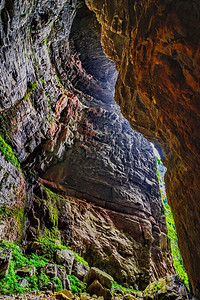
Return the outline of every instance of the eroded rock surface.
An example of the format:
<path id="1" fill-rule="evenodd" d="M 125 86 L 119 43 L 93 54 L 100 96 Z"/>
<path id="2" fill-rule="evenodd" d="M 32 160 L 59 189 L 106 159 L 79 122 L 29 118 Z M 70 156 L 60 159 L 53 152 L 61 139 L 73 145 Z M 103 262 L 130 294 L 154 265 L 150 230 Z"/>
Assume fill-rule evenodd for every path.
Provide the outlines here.
<path id="1" fill-rule="evenodd" d="M 199 206 L 199 180 L 198 175 L 200 167 L 200 158 L 199 135 L 200 121 L 199 114 L 200 110 L 199 103 L 200 90 L 199 85 L 199 33 L 200 7 L 197 1 L 166 0 L 158 1 L 126 1 L 104 0 L 100 1 L 86 0 L 87 5 L 95 12 L 101 26 L 103 47 L 105 52 L 115 61 L 119 74 L 116 87 L 115 99 L 119 104 L 124 115 L 130 122 L 132 126 L 152 140 L 160 142 L 166 153 L 168 159 L 166 163 L 168 170 L 166 177 L 167 194 L 174 216 L 179 238 L 179 244 L 187 272 L 195 290 L 200 280 L 199 266 L 200 262 L 200 239 L 198 230 L 200 217 Z"/>
<path id="2" fill-rule="evenodd" d="M 128 123 L 122 116 L 118 107 L 113 100 L 114 84 L 116 78 L 115 65 L 103 54 L 100 43 L 100 29 L 93 14 L 87 10 L 82 1 L 28 1 L 14 0 L 8 9 L 6 0 L 1 3 L 1 44 L 0 53 L 1 75 L 0 79 L 1 89 L 0 99 L 1 119 L 1 130 L 9 136 L 10 143 L 26 174 L 27 192 L 27 199 L 24 242 L 32 241 L 44 232 L 57 229 L 64 242 L 70 241 L 74 248 L 89 260 L 90 264 L 104 269 L 120 282 L 141 288 L 146 287 L 150 280 L 175 272 L 172 263 L 163 207 L 161 203 L 158 182 L 156 175 L 156 164 L 150 144 L 139 134 L 132 131 Z M 41 182 L 57 192 L 73 196 L 78 199 L 72 201 L 69 197 L 63 199 L 54 197 L 37 182 L 38 175 Z M 77 7 L 81 7 L 72 27 Z M 79 199 L 95 203 L 95 206 Z M 32 171 L 36 174 L 36 179 L 31 175 Z"/>

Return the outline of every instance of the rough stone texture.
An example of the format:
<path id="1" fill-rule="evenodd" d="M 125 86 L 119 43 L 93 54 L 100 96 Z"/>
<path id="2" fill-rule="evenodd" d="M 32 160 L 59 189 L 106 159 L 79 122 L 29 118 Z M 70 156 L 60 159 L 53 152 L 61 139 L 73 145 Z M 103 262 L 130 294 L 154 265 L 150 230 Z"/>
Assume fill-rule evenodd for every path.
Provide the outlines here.
<path id="1" fill-rule="evenodd" d="M 67 274 L 65 268 L 63 268 L 60 266 L 53 264 L 47 264 L 43 267 L 42 267 L 41 271 L 45 273 L 45 274 L 51 278 L 58 277 L 62 282 L 64 290 L 65 289 L 71 290 L 69 279 L 68 280 Z"/>
<path id="2" fill-rule="evenodd" d="M 83 281 L 83 279 L 86 274 L 89 270 L 89 268 L 84 264 L 79 262 L 75 262 L 73 266 L 73 274 L 81 280 Z"/>
<path id="3" fill-rule="evenodd" d="M 98 1 L 92 0 L 85 0 L 89 7 L 95 11 L 98 20 L 101 24 L 102 42 L 105 52 L 115 61 L 119 74 L 116 87 L 115 99 L 120 105 L 123 114 L 130 121 L 131 125 L 151 140 L 159 141 L 166 152 L 167 158 L 166 165 L 168 169 L 166 180 L 167 193 L 175 220 L 179 239 L 179 244 L 187 272 L 195 290 L 200 281 L 199 267 L 200 263 L 200 238 L 198 229 L 200 225 L 199 194 L 200 147 L 199 143 L 200 137 L 199 98 L 200 94 L 199 83 L 200 66 L 199 59 L 199 33 L 200 7 L 198 2 L 194 0 L 176 1 L 167 0 L 151 1 L 147 0 L 143 1 L 136 0 L 132 2 L 127 0 L 123 1 L 107 0 Z"/>
<path id="4" fill-rule="evenodd" d="M 15 272 L 15 274 L 21 277 L 26 277 L 26 276 L 30 277 L 35 274 L 36 270 L 36 268 L 34 267 L 27 266 L 23 266 L 23 268 L 19 269 L 18 268 Z"/>
<path id="5" fill-rule="evenodd" d="M 96 279 L 105 287 L 109 289 L 111 289 L 112 285 L 114 281 L 114 279 L 108 274 L 97 268 L 93 267 L 92 267 L 88 272 L 84 278 L 84 282 L 85 282 L 89 285 Z"/>
<path id="6" fill-rule="evenodd" d="M 0 278 L 9 273 L 8 272 L 9 263 L 11 259 L 11 249 L 4 248 L 6 249 L 1 249 L 0 252 Z"/>
<path id="7" fill-rule="evenodd" d="M 52 229 L 53 223 L 47 221 L 52 219 L 44 216 L 51 216 L 51 207 L 56 203 L 59 212 L 58 217 L 58 229 L 60 230 L 63 242 L 70 241 L 71 248 L 84 257 L 90 266 L 94 266 L 102 270 L 113 276 L 115 280 L 121 284 L 127 284 L 140 289 L 144 289 L 150 280 L 162 277 L 169 272 L 174 272 L 169 254 L 170 245 L 166 233 L 162 232 L 151 216 L 149 216 L 150 220 L 146 219 L 144 212 L 138 212 L 138 215 L 116 212 L 106 209 L 73 197 L 61 198 L 49 203 L 49 200 L 45 202 L 37 199 L 36 204 L 33 200 L 28 214 L 31 225 L 31 232 L 37 234 L 47 228 Z M 56 185 L 49 182 L 44 183 L 55 190 Z M 67 217 L 63 224 L 63 215 Z M 31 237 L 28 227 L 27 231 L 30 239 Z M 41 201 L 41 205 L 38 209 L 38 203 Z M 163 239 L 165 239 L 165 243 L 162 243 Z M 65 231 L 62 229 L 64 224 Z"/>
<path id="8" fill-rule="evenodd" d="M 0 5 L 1 15 L 0 30 L 1 34 L 0 45 L 0 89 L 1 130 L 9 136 L 11 145 L 22 166 L 26 171 L 30 169 L 42 178 L 42 182 L 57 191 L 96 203 L 100 208 L 89 205 L 84 202 L 71 202 L 67 197 L 65 201 L 56 200 L 53 204 L 49 202 L 48 194 L 32 176 L 27 175 L 27 200 L 24 242 L 34 240 L 38 235 L 57 226 L 64 241 L 70 240 L 73 246 L 87 257 L 92 265 L 100 266 L 122 283 L 128 283 L 136 287 L 144 288 L 149 282 L 150 278 L 154 279 L 174 271 L 172 264 L 163 207 L 160 200 L 159 187 L 156 175 L 156 164 L 150 144 L 139 134 L 132 131 L 127 121 L 122 118 L 119 108 L 113 101 L 114 85 L 116 74 L 114 64 L 103 54 L 100 44 L 100 31 L 94 16 L 82 5 L 71 29 L 76 10 L 76 4 L 80 6 L 82 1 L 31 1 L 14 0 L 9 3 L 3 0 Z M 59 210 L 57 225 L 51 208 Z"/>
<path id="9" fill-rule="evenodd" d="M 144 300 L 159 299 L 157 300 L 173 299 L 171 300 L 191 299 L 191 295 L 189 295 L 187 288 L 184 284 L 184 283 L 178 276 L 174 275 L 170 276 L 169 276 L 159 279 L 159 281 L 155 283 L 155 282 L 150 284 L 146 289 L 144 292 Z"/>
<path id="10" fill-rule="evenodd" d="M 105 287 L 96 279 L 87 287 L 87 292 L 91 295 L 103 296 L 105 300 L 108 300 L 112 298 L 112 294 L 111 294 L 110 290 Z"/>
<path id="11" fill-rule="evenodd" d="M 72 269 L 75 257 L 74 253 L 72 251 L 65 249 L 58 249 L 60 250 L 56 250 L 55 257 L 57 263 L 64 266 L 66 269 L 68 273 L 70 273 Z"/>
<path id="12" fill-rule="evenodd" d="M 26 194 L 26 182 L 21 170 L 20 170 L 9 161 L 8 161 L 0 149 L 0 239 L 15 240 L 21 236 L 19 220 L 17 218 L 17 211 L 19 210 L 23 211 L 25 206 Z"/>

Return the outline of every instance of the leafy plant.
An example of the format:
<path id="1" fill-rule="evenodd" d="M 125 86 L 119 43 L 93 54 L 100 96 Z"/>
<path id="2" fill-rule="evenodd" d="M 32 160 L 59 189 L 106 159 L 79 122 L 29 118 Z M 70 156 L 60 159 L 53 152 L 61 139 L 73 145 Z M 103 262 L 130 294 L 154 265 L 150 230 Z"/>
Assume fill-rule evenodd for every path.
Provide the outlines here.
<path id="1" fill-rule="evenodd" d="M 170 207 L 168 203 L 167 196 L 166 198 L 164 194 L 161 190 L 161 197 L 164 207 L 165 214 L 168 231 L 168 236 L 171 242 L 171 249 L 174 266 L 179 277 L 184 280 L 185 284 L 188 285 L 188 278 L 184 267 L 182 258 L 178 245 L 178 239 L 175 225 L 172 213 Z M 160 175 L 158 165 L 157 168 L 158 179 L 161 183 L 162 179 L 162 176 Z M 162 163 L 160 159 L 156 157 L 157 164 L 161 166 Z"/>
<path id="2" fill-rule="evenodd" d="M 122 292 L 128 291 L 133 292 L 139 292 L 139 290 L 135 290 L 133 289 L 127 288 L 119 284 L 115 281 L 114 281 L 112 285 L 112 290 L 114 290 L 118 289 L 122 290 Z"/>
<path id="3" fill-rule="evenodd" d="M 11 260 L 9 265 L 9 269 L 8 274 L 4 276 L 5 277 L 0 280 L 0 294 L 8 295 L 9 294 L 15 294 L 20 293 L 20 294 L 25 292 L 27 290 L 21 286 L 20 285 L 18 281 L 19 277 L 15 275 L 14 266 L 14 262 L 15 261 Z"/>
<path id="4" fill-rule="evenodd" d="M 31 290 L 39 290 L 38 282 L 38 278 L 36 274 L 35 274 L 30 277 L 26 277 L 26 279 L 28 282 L 29 283 L 28 288 Z"/>
<path id="5" fill-rule="evenodd" d="M 70 282 L 71 290 L 73 294 L 80 295 L 82 293 L 86 292 L 86 283 L 84 283 L 77 278 L 76 276 L 72 275 L 68 275 L 69 280 Z"/>
<path id="6" fill-rule="evenodd" d="M 41 272 L 38 277 L 39 287 L 40 291 L 41 290 L 47 287 L 49 282 L 50 282 L 49 278 L 45 273 Z"/>
<path id="7" fill-rule="evenodd" d="M 61 280 L 57 277 L 54 277 L 54 278 L 50 280 L 54 283 L 55 289 L 56 292 L 62 290 L 63 289 L 63 285 Z"/>
<path id="8" fill-rule="evenodd" d="M 0 150 L 4 155 L 8 161 L 12 163 L 13 165 L 17 167 L 18 171 L 20 169 L 20 165 L 17 158 L 14 153 L 10 145 L 7 144 L 4 140 L 0 134 Z"/>
<path id="9" fill-rule="evenodd" d="M 34 91 L 37 89 L 37 82 L 30 82 L 29 85 L 29 87 L 28 87 L 26 92 L 24 96 L 24 100 L 28 100 L 28 99 L 33 92 Z"/>

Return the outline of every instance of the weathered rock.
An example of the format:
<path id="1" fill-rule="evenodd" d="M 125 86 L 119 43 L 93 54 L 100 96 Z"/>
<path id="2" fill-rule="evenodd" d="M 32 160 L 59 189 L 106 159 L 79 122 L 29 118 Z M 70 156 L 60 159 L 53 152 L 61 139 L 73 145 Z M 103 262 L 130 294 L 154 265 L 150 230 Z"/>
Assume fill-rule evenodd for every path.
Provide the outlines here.
<path id="1" fill-rule="evenodd" d="M 96 279 L 87 287 L 87 292 L 91 295 L 103 296 L 105 298 L 103 299 L 108 299 L 108 300 L 112 298 L 112 294 L 111 294 L 110 290 L 105 287 Z"/>
<path id="2" fill-rule="evenodd" d="M 73 265 L 75 257 L 74 253 L 72 251 L 65 249 L 58 249 L 57 251 L 56 249 L 55 256 L 56 262 L 61 265 L 65 267 L 68 273 L 72 270 Z"/>
<path id="3" fill-rule="evenodd" d="M 18 269 L 15 271 L 16 275 L 20 276 L 21 277 L 26 277 L 26 276 L 30 277 L 35 274 L 36 270 L 36 269 L 35 267 L 27 266 L 23 266 L 23 268 L 19 269 Z"/>
<path id="4" fill-rule="evenodd" d="M 2 144 L 0 147 L 0 239 L 4 239 L 12 241 L 22 237 L 23 234 L 20 229 L 21 225 L 19 218 L 17 220 L 16 211 L 20 209 L 23 212 L 25 206 L 26 192 L 26 186 L 25 179 L 20 169 L 10 161 L 6 157 L 1 150 Z M 8 157 L 11 156 L 8 152 Z"/>
<path id="5" fill-rule="evenodd" d="M 183 282 L 178 276 L 174 275 L 173 276 L 169 276 L 160 279 L 156 282 L 151 283 L 145 290 L 144 293 L 144 299 L 147 300 L 156 299 L 160 300 L 171 299 L 189 299 L 189 294 L 187 289 Z"/>
<path id="6" fill-rule="evenodd" d="M 8 273 L 9 263 L 11 259 L 11 249 L 6 248 L 4 249 L 0 249 L 0 277 L 1 277 L 7 274 Z"/>
<path id="7" fill-rule="evenodd" d="M 115 65 L 103 54 L 100 43 L 100 30 L 93 14 L 84 5 L 79 11 L 72 28 L 72 22 L 75 16 L 77 1 L 38 1 L 34 4 L 30 1 L 13 0 L 14 9 L 7 9 L 7 1 L 3 1 L 0 8 L 2 12 L 0 26 L 2 36 L 0 40 L 0 107 L 3 122 L 0 126 L 3 133 L 7 133 L 11 145 L 23 168 L 32 170 L 43 179 L 43 183 L 50 184 L 57 191 L 95 203 L 101 208 L 91 207 L 92 213 L 86 213 L 87 204 L 79 204 L 79 200 L 53 201 L 49 201 L 48 193 L 31 176 L 27 174 L 27 201 L 24 242 L 33 241 L 46 228 L 51 231 L 56 225 L 64 242 L 68 241 L 97 267 L 101 267 L 121 281 L 142 288 L 146 287 L 151 277 L 155 279 L 174 271 L 172 264 L 168 240 L 162 250 L 160 240 L 167 232 L 156 173 L 156 164 L 150 144 L 139 134 L 133 133 L 127 121 L 123 119 L 117 106 L 113 101 L 114 85 L 116 76 Z M 126 90 L 122 90 L 122 95 L 126 95 Z M 53 214 L 54 209 L 58 215 Z"/>
<path id="8" fill-rule="evenodd" d="M 133 3 L 129 1 L 101 0 L 103 1 L 86 0 L 86 2 L 95 13 L 101 26 L 103 48 L 107 55 L 115 61 L 119 74 L 116 86 L 115 99 L 119 104 L 123 114 L 129 121 L 132 126 L 151 140 L 160 143 L 166 153 L 167 161 L 163 154 L 168 171 L 165 178 L 168 198 L 175 219 L 180 247 L 187 272 L 195 291 L 200 281 L 200 274 L 199 270 L 200 260 L 199 248 L 200 238 L 198 230 L 200 226 L 199 195 L 200 191 L 198 174 L 200 169 L 200 149 L 199 144 L 200 136 L 199 77 L 200 79 L 199 58 L 199 24 L 200 8 L 198 2 L 188 0 L 184 1 L 179 0 L 175 2 L 170 0 L 154 1 L 142 1 L 137 0 Z"/>
<path id="9" fill-rule="evenodd" d="M 55 294 L 56 299 L 61 300 L 70 299 L 74 298 L 73 294 L 71 293 L 72 292 L 66 289 L 65 289 L 63 290 L 62 290 L 56 293 L 56 296 Z"/>
<path id="10" fill-rule="evenodd" d="M 108 274 L 97 268 L 93 267 L 92 267 L 85 276 L 84 278 L 84 282 L 85 282 L 89 285 L 95 280 L 97 279 L 101 284 L 104 288 L 105 287 L 111 290 L 112 284 L 114 281 L 114 279 Z"/>
<path id="11" fill-rule="evenodd" d="M 51 278 L 58 277 L 62 282 L 64 290 L 65 289 L 71 290 L 69 289 L 71 289 L 69 280 L 67 276 L 67 274 L 65 268 L 62 267 L 54 264 L 46 264 L 46 265 L 42 267 L 41 271 L 45 273 L 45 274 Z"/>
<path id="12" fill-rule="evenodd" d="M 75 262 L 73 266 L 73 271 L 74 275 L 80 279 L 81 280 L 83 280 L 83 278 L 86 274 L 87 272 L 88 274 L 89 268 L 84 264 L 79 262 Z"/>
<path id="13" fill-rule="evenodd" d="M 19 282 L 20 286 L 24 288 L 28 287 L 28 283 L 29 284 L 27 279 L 26 278 L 22 278 Z"/>
<path id="14" fill-rule="evenodd" d="M 81 294 L 80 296 L 80 300 L 87 300 L 88 298 L 86 294 Z"/>

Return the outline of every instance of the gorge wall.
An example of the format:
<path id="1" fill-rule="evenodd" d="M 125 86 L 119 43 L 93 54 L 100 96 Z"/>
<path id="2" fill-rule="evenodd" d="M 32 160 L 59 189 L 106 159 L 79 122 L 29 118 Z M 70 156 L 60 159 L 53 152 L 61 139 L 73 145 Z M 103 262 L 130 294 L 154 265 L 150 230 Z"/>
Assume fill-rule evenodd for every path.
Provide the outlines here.
<path id="1" fill-rule="evenodd" d="M 101 0 L 103 1 L 86 0 L 87 5 L 96 13 L 97 18 L 101 25 L 103 50 L 115 61 L 119 75 L 117 80 L 115 98 L 121 109 L 123 114 L 134 128 L 145 135 L 148 139 L 159 142 L 166 153 L 167 158 L 165 162 L 168 170 L 166 177 L 166 185 L 168 198 L 173 211 L 179 239 L 179 243 L 185 266 L 194 290 L 197 296 L 199 287 L 200 277 L 199 267 L 200 263 L 200 238 L 198 229 L 200 224 L 199 195 L 199 180 L 200 158 L 199 135 L 200 121 L 199 114 L 200 110 L 199 101 L 200 92 L 199 85 L 199 76 L 200 72 L 199 65 L 199 46 L 200 6 L 198 1 L 180 0 L 173 1 L 169 0 L 155 1 L 148 0 L 142 1 L 137 0 L 133 2 L 127 1 Z"/>
<path id="2" fill-rule="evenodd" d="M 1 238 L 12 240 L 21 240 L 25 243 L 32 242 L 42 235 L 47 234 L 55 238 L 60 238 L 65 243 L 69 242 L 73 248 L 87 259 L 91 265 L 100 267 L 111 274 L 120 283 L 125 283 L 142 290 L 150 281 L 174 272 L 172 264 L 169 242 L 163 208 L 160 198 L 159 188 L 156 172 L 156 163 L 151 146 L 141 135 L 133 131 L 128 123 L 122 116 L 118 107 L 113 99 L 116 76 L 115 65 L 103 54 L 100 43 L 100 28 L 93 13 L 88 10 L 82 1 L 44 1 L 3 0 L 0 5 L 0 30 L 1 34 L 0 45 L 0 99 L 1 121 L 0 125 L 1 173 L 0 177 L 1 183 L 1 223 L 0 228 Z M 61 196 L 54 194 L 43 186 L 48 187 Z"/>

